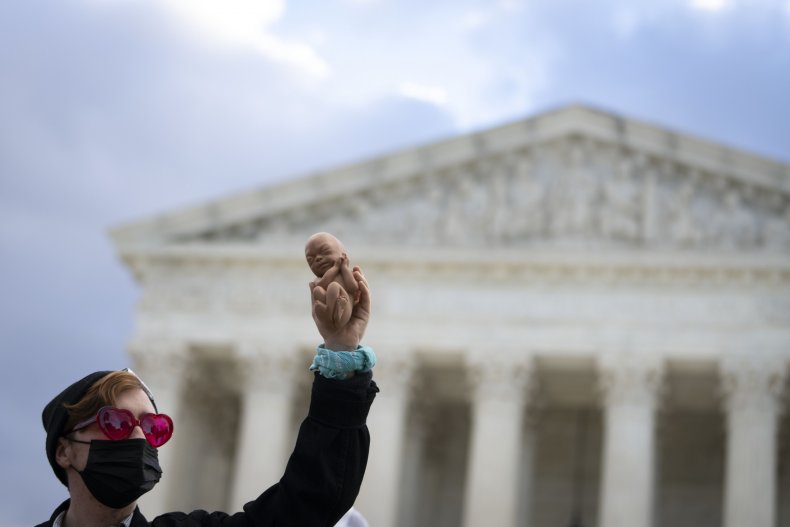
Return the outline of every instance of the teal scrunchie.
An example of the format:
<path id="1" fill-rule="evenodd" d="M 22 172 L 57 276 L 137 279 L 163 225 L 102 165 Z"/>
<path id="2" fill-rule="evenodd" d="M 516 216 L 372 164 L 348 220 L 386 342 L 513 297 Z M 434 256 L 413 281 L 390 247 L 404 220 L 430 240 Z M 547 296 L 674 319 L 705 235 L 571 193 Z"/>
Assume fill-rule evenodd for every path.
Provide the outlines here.
<path id="1" fill-rule="evenodd" d="M 376 357 L 373 349 L 367 346 L 357 346 L 356 350 L 352 351 L 342 351 L 338 352 L 330 350 L 322 344 L 317 347 L 315 358 L 310 367 L 310 371 L 317 371 L 324 377 L 332 379 L 345 379 L 353 372 L 359 371 L 364 372 L 371 370 L 376 363 Z"/>

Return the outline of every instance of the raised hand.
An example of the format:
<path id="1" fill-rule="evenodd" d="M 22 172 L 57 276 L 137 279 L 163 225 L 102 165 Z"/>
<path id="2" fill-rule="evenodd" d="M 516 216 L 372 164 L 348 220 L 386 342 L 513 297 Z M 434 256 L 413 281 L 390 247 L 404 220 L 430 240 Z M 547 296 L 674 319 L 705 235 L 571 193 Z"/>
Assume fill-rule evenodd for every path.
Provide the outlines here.
<path id="1" fill-rule="evenodd" d="M 350 351 L 356 349 L 364 335 L 369 320 L 371 303 L 369 286 L 359 266 L 353 266 L 352 275 L 358 287 L 359 302 L 354 306 L 350 320 L 342 328 L 336 328 L 322 298 L 325 298 L 325 291 L 319 286 L 312 282 L 310 284 L 312 307 L 312 315 L 317 328 L 324 340 L 325 346 L 334 351 Z"/>

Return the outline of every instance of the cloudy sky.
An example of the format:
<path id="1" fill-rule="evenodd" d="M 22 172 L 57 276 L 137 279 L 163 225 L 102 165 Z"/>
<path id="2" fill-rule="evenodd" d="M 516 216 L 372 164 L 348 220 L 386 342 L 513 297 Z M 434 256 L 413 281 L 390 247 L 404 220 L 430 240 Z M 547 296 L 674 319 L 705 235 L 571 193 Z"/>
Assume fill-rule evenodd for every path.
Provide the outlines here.
<path id="1" fill-rule="evenodd" d="M 0 417 L 0 445 L 5 477 L 0 478 L 0 527 L 16 527 L 43 521 L 66 494 L 49 470 L 44 454 L 39 410 L 59 389 L 89 371 L 127 366 L 124 344 L 131 332 L 136 287 L 116 256 L 106 231 L 117 224 L 374 155 L 511 121 L 569 103 L 582 102 L 790 163 L 790 0 L 330 0 L 293 2 L 278 0 L 5 0 L 0 8 L 0 221 Z"/>

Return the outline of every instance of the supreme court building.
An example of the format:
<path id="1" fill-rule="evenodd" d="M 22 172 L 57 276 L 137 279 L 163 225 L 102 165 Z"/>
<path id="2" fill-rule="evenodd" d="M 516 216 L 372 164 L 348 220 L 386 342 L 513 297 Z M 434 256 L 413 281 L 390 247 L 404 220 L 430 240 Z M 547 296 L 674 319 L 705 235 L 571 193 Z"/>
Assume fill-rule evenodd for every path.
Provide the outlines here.
<path id="1" fill-rule="evenodd" d="M 307 406 L 311 375 L 307 369 L 319 337 L 310 316 L 309 271 L 303 256 L 304 242 L 315 231 L 331 231 L 346 243 L 352 264 L 362 264 L 373 291 L 373 316 L 365 340 L 380 357 L 373 374 L 382 389 L 370 413 L 371 451 L 367 474 L 356 506 L 374 527 L 777 527 L 790 525 L 790 421 L 786 413 L 790 359 L 790 166 L 689 136 L 583 106 L 570 106 L 497 128 L 404 151 L 126 225 L 112 231 L 118 251 L 140 287 L 135 328 L 129 347 L 135 367 L 156 394 L 159 408 L 174 416 L 176 429 L 172 444 L 159 452 L 165 475 L 156 491 L 142 500 L 148 514 L 194 507 L 232 511 L 279 479 Z"/>

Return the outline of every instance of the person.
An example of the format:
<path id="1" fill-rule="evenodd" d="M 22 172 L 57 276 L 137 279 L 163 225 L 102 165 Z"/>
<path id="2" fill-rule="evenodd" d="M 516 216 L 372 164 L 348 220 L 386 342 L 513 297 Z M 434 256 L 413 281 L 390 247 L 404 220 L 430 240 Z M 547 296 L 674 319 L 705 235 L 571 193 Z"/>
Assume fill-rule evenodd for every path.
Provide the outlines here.
<path id="1" fill-rule="evenodd" d="M 67 387 L 48 403 L 42 413 L 48 460 L 57 478 L 67 487 L 69 496 L 40 527 L 123 527 L 218 526 L 232 527 L 297 526 L 333 526 L 352 506 L 359 491 L 367 463 L 370 439 L 365 420 L 378 388 L 371 375 L 376 356 L 369 348 L 359 345 L 370 317 L 370 290 L 361 269 L 357 265 L 352 272 L 361 297 L 349 322 L 337 329 L 325 312 L 312 306 L 312 317 L 324 341 L 320 347 L 324 357 L 342 357 L 342 360 L 315 361 L 310 409 L 301 425 L 295 445 L 282 478 L 234 514 L 200 511 L 166 513 L 148 521 L 137 506 L 137 499 L 153 488 L 163 475 L 158 460 L 158 448 L 165 448 L 177 425 L 157 408 L 153 395 L 140 378 L 130 370 L 93 372 Z"/>
<path id="2" fill-rule="evenodd" d="M 320 232 L 311 236 L 308 240 L 305 247 L 305 255 L 308 265 L 317 278 L 311 284 L 314 305 L 330 320 L 335 328 L 340 328 L 349 322 L 354 305 L 358 302 L 359 290 L 349 268 L 348 256 L 342 243 L 332 233 Z"/>
<path id="3" fill-rule="evenodd" d="M 352 507 L 346 513 L 334 527 L 370 527 L 367 521 L 363 515 L 359 511 Z"/>

